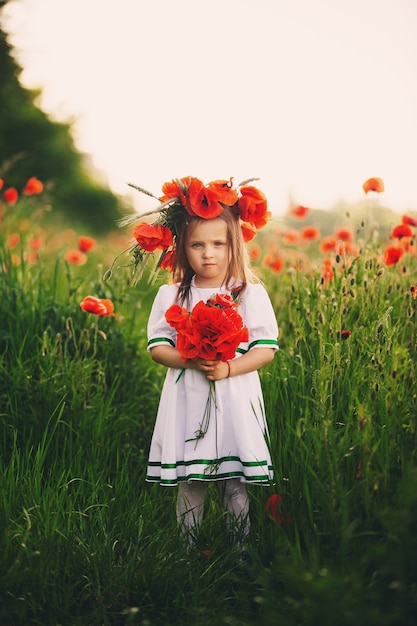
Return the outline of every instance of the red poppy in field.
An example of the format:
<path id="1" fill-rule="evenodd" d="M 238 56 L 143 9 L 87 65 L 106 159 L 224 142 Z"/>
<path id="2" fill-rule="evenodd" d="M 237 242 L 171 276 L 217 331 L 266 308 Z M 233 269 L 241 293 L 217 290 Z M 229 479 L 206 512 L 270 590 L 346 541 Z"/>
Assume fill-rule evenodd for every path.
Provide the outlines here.
<path id="1" fill-rule="evenodd" d="M 250 259 L 254 262 L 260 261 L 259 260 L 261 256 L 261 250 L 259 246 L 255 244 L 249 247 L 249 253 Z"/>
<path id="2" fill-rule="evenodd" d="M 267 500 L 265 508 L 268 515 L 282 526 L 283 525 L 291 522 L 291 518 L 290 514 L 285 514 L 282 509 L 282 497 L 278 494 L 272 494 Z"/>
<path id="3" fill-rule="evenodd" d="M 232 186 L 232 177 L 229 181 L 223 180 L 219 180 L 213 181 L 208 184 L 208 187 L 214 192 L 217 197 L 217 201 L 225 205 L 230 206 L 234 206 L 238 199 L 238 194 L 236 190 Z"/>
<path id="4" fill-rule="evenodd" d="M 40 180 L 33 176 L 33 177 L 29 178 L 24 187 L 22 191 L 23 195 L 36 195 L 42 193 L 44 186 L 42 182 Z"/>
<path id="5" fill-rule="evenodd" d="M 324 237 L 323 238 L 320 243 L 320 249 L 322 253 L 327 253 L 335 250 L 336 249 L 337 241 L 336 237 L 332 235 Z"/>
<path id="6" fill-rule="evenodd" d="M 146 251 L 151 252 L 157 249 L 161 249 L 163 250 L 169 248 L 173 243 L 173 236 L 171 230 L 168 228 L 159 224 L 155 225 L 149 224 L 145 222 L 138 223 L 134 230 L 133 235 L 141 248 Z"/>
<path id="7" fill-rule="evenodd" d="M 12 249 L 16 247 L 20 242 L 20 234 L 18 233 L 14 233 L 10 234 L 7 240 L 7 247 L 10 249 Z"/>
<path id="8" fill-rule="evenodd" d="M 264 263 L 265 267 L 272 269 L 276 273 L 280 273 L 284 268 L 284 258 L 278 254 L 274 253 L 270 253 L 264 258 Z"/>
<path id="9" fill-rule="evenodd" d="M 358 256 L 360 252 L 360 246 L 356 245 L 349 241 L 338 240 L 336 244 L 335 251 L 337 255 L 344 256 L 348 255 L 353 256 Z"/>
<path id="10" fill-rule="evenodd" d="M 87 236 L 80 236 L 78 239 L 78 247 L 80 251 L 86 253 L 90 251 L 95 247 L 96 243 L 95 239 L 91 237 Z"/>
<path id="11" fill-rule="evenodd" d="M 378 177 L 372 177 L 368 179 L 363 183 L 363 190 L 367 195 L 370 191 L 378 193 L 382 193 L 384 190 L 384 184 L 382 179 Z"/>
<path id="12" fill-rule="evenodd" d="M 246 243 L 252 240 L 256 236 L 257 232 L 257 231 L 254 225 L 249 223 L 250 222 L 244 222 L 242 221 L 240 222 L 243 238 Z"/>
<path id="13" fill-rule="evenodd" d="M 3 192 L 3 196 L 5 200 L 10 206 L 14 206 L 16 203 L 18 199 L 18 194 L 17 190 L 13 187 L 10 187 Z"/>
<path id="14" fill-rule="evenodd" d="M 0 178 L 0 191 L 3 187 L 4 185 L 4 180 Z"/>
<path id="15" fill-rule="evenodd" d="M 111 300 L 107 299 L 101 299 L 94 296 L 86 296 L 80 304 L 81 309 L 85 312 L 93 314 L 99 316 L 114 316 L 114 306 Z"/>
<path id="16" fill-rule="evenodd" d="M 41 249 L 44 244 L 44 241 L 42 237 L 38 236 L 34 236 L 29 239 L 28 244 L 31 249 L 35 251 L 37 251 Z"/>
<path id="17" fill-rule="evenodd" d="M 271 216 L 271 213 L 267 211 L 267 200 L 265 194 L 255 187 L 248 185 L 240 188 L 241 197 L 239 197 L 238 204 L 240 216 L 243 221 L 251 223 L 258 229 L 259 229 L 265 226 Z"/>
<path id="18" fill-rule="evenodd" d="M 83 253 L 77 249 L 70 249 L 65 253 L 64 258 L 67 262 L 76 265 L 84 265 L 87 261 L 87 257 L 85 253 Z"/>
<path id="19" fill-rule="evenodd" d="M 312 226 L 304 227 L 301 231 L 301 238 L 307 241 L 313 241 L 319 239 L 321 235 L 320 231 L 317 227 Z"/>
<path id="20" fill-rule="evenodd" d="M 311 210 L 307 207 L 301 205 L 297 205 L 291 209 L 291 214 L 298 219 L 305 219 L 310 211 Z"/>
<path id="21" fill-rule="evenodd" d="M 292 229 L 287 229 L 282 235 L 283 240 L 286 245 L 296 245 L 299 243 L 300 239 L 300 233 L 298 230 Z"/>
<path id="22" fill-rule="evenodd" d="M 327 257 L 323 259 L 323 270 L 322 274 L 323 280 L 327 282 L 328 281 L 333 280 L 334 276 L 333 267 L 333 262 L 331 258 Z"/>
<path id="23" fill-rule="evenodd" d="M 277 520 L 279 519 L 281 514 L 282 498 L 279 494 L 272 494 L 268 499 L 266 505 L 266 510 L 271 516 L 273 518 Z"/>
<path id="24" fill-rule="evenodd" d="M 411 226 L 417 226 L 417 218 L 407 215 L 403 215 L 402 218 L 402 223 Z"/>
<path id="25" fill-rule="evenodd" d="M 351 331 L 347 329 L 341 331 L 341 338 L 345 340 L 350 338 L 351 334 Z"/>
<path id="26" fill-rule="evenodd" d="M 400 260 L 404 253 L 404 251 L 401 247 L 395 246 L 390 246 L 385 250 L 383 260 L 384 258 L 384 263 L 388 266 L 392 266 L 396 264 Z"/>
<path id="27" fill-rule="evenodd" d="M 393 228 L 393 229 L 391 233 L 391 238 L 398 239 L 400 239 L 404 237 L 411 237 L 412 235 L 412 231 L 409 225 L 405 224 L 400 224 Z"/>
<path id="28" fill-rule="evenodd" d="M 413 299 L 416 299 L 417 297 L 417 284 L 415 284 L 410 287 L 410 290 L 413 297 Z"/>
<path id="29" fill-rule="evenodd" d="M 353 235 L 351 229 L 347 228 L 340 228 L 335 231 L 335 235 L 336 239 L 348 242 L 352 241 L 353 237 Z"/>

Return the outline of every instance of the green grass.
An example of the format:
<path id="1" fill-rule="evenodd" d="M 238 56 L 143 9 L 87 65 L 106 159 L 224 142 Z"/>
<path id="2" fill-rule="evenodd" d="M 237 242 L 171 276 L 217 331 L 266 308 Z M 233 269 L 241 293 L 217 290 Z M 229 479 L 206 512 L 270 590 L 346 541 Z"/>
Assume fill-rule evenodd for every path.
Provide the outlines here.
<path id="1" fill-rule="evenodd" d="M 319 264 L 310 272 L 286 272 L 264 276 L 280 325 L 280 352 L 261 373 L 270 428 L 276 483 L 269 488 L 250 487 L 252 531 L 248 547 L 248 561 L 241 562 L 225 531 L 225 517 L 213 490 L 200 536 L 201 548 L 211 553 L 185 552 L 179 544 L 175 519 L 175 491 L 144 483 L 146 462 L 164 371 L 146 354 L 146 323 L 155 289 L 143 283 L 132 289 L 123 270 L 110 282 L 103 283 L 100 248 L 84 267 L 69 266 L 58 252 L 46 251 L 37 264 L 13 261 L 5 245 L 0 260 L 0 490 L 0 623 L 7 625 L 196 625 L 226 624 L 240 626 L 366 624 L 370 626 L 412 625 L 417 609 L 417 549 L 416 384 L 416 303 L 408 289 L 416 270 L 416 256 L 408 255 L 406 270 L 381 266 L 379 248 L 365 246 L 355 263 L 344 269 L 341 260 L 333 281 L 323 283 Z M 117 316 L 99 319 L 80 310 L 79 302 L 89 294 L 113 299 Z M 267 516 L 264 504 L 271 493 L 281 493 L 286 523 L 282 525 Z M 350 338 L 342 340 L 342 330 L 351 330 Z"/>

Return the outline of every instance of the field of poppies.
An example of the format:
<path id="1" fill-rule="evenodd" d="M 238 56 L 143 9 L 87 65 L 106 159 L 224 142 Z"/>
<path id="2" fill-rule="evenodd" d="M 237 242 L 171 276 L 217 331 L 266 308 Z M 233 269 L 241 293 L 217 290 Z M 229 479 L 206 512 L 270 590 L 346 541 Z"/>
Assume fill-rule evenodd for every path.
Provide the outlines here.
<path id="1" fill-rule="evenodd" d="M 416 449 L 417 403 L 416 370 L 417 216 L 400 215 L 382 228 L 379 217 L 383 183 L 378 177 L 364 182 L 359 212 L 348 211 L 319 222 L 314 211 L 295 205 L 285 218 L 273 218 L 261 233 L 247 243 L 252 262 L 270 293 L 280 328 L 280 351 L 261 374 L 269 423 L 276 482 L 268 488 L 250 488 L 252 530 L 246 562 L 240 561 L 226 534 L 224 514 L 212 491 L 198 551 L 185 553 L 178 542 L 175 515 L 175 491 L 144 482 L 148 448 L 165 370 L 152 362 L 146 351 L 146 323 L 151 304 L 165 271 L 149 283 L 146 275 L 133 287 L 130 267 L 122 259 L 109 282 L 102 279 L 114 257 L 129 244 L 130 232 L 115 232 L 100 240 L 52 222 L 42 182 L 33 177 L 17 190 L 0 181 L 0 623 L 7 625 L 229 625 L 233 626 L 318 625 L 412 626 L 417 612 L 417 466 Z"/>

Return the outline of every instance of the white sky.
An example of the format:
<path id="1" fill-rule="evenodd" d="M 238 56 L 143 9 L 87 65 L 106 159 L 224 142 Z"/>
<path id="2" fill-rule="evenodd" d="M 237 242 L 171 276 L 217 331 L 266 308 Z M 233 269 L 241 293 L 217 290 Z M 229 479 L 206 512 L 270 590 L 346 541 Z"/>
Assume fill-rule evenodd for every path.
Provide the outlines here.
<path id="1" fill-rule="evenodd" d="M 192 174 L 206 181 L 233 176 L 236 183 L 253 176 L 260 177 L 258 186 L 266 192 L 273 214 L 285 213 L 290 195 L 296 203 L 327 209 L 340 200 L 355 201 L 363 198 L 362 183 L 370 176 L 382 176 L 386 187 L 383 203 L 400 212 L 417 209 L 417 0 L 117 0 L 13 0 L 3 11 L 3 22 L 24 71 L 21 78 L 26 87 L 43 87 L 42 108 L 59 120 L 75 119 L 74 135 L 78 149 L 92 155 L 95 166 L 104 172 L 114 192 L 131 195 L 127 182 L 138 184 L 158 195 L 163 181 Z M 138 208 L 143 208 L 143 195 L 132 192 Z"/>

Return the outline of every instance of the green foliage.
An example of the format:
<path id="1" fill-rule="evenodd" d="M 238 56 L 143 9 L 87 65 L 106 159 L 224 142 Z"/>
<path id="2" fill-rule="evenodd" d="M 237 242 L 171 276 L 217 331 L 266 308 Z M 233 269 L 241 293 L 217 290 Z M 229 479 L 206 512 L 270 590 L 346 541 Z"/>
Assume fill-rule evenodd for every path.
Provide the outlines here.
<path id="1" fill-rule="evenodd" d="M 388 268 L 381 263 L 381 244 L 364 243 L 354 259 L 335 255 L 332 278 L 323 279 L 321 253 L 312 245 L 308 271 L 265 272 L 264 277 L 280 326 L 280 350 L 272 363 L 261 372 L 277 483 L 267 489 L 250 487 L 252 533 L 247 548 L 247 560 L 243 562 L 225 530 L 225 516 L 212 488 L 200 537 L 199 550 L 186 552 L 178 541 L 175 513 L 175 491 L 145 484 L 146 462 L 164 371 L 146 354 L 146 323 L 157 285 L 148 285 L 145 278 L 132 289 L 127 268 L 117 269 L 109 282 L 103 282 L 107 254 L 115 252 L 109 238 L 99 240 L 83 266 L 66 262 L 62 231 L 44 230 L 42 198 L 21 198 L 15 207 L 1 206 L 0 257 L 0 565 L 0 622 L 5 624 L 188 625 L 326 625 L 412 626 L 417 607 L 416 528 L 417 521 L 416 410 L 416 302 L 409 287 L 417 262 L 413 247 L 400 266 Z M 80 303 L 86 295 L 113 300 L 116 316 L 98 317 L 81 311 Z M 273 492 L 282 496 L 282 520 L 267 516 L 264 503 Z M 43 248 L 32 258 L 27 242 L 39 228 L 44 234 Z M 10 233 L 21 233 L 21 243 L 11 249 L 7 239 Z"/>
<path id="2" fill-rule="evenodd" d="M 12 56 L 12 49 L 8 43 L 6 35 L 0 27 L 0 156 L 0 178 L 6 179 L 7 185 L 21 190 L 28 179 L 34 175 L 43 182 L 49 189 L 53 211 L 51 215 L 55 220 L 65 218 L 66 223 L 73 227 L 83 226 L 86 231 L 95 235 L 107 232 L 114 228 L 115 223 L 127 209 L 111 191 L 95 181 L 85 165 L 84 158 L 75 148 L 70 124 L 52 121 L 45 113 L 36 106 L 36 98 L 39 94 L 22 87 L 19 81 L 21 70 Z"/>

